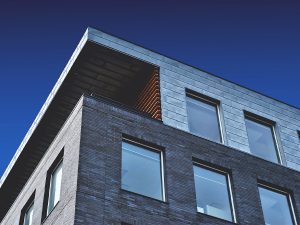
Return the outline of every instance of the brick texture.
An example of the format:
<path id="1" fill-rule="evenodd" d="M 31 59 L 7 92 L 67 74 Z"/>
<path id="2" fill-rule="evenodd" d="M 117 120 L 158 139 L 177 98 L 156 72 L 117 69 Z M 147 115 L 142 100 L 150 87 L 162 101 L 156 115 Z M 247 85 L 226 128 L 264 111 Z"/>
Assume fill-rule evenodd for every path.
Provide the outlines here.
<path id="1" fill-rule="evenodd" d="M 196 206 L 194 182 L 192 165 L 193 161 L 197 160 L 229 171 L 231 178 L 238 225 L 255 225 L 264 224 L 257 186 L 258 179 L 292 193 L 294 206 L 299 220 L 298 210 L 300 206 L 300 173 L 282 166 L 264 160 L 240 151 L 204 139 L 165 125 L 161 122 L 146 118 L 123 109 L 86 97 L 84 101 L 80 157 L 79 164 L 78 185 L 75 220 L 75 224 L 102 224 L 109 225 L 125 223 L 132 224 L 189 224 L 220 225 L 233 224 L 210 216 L 197 213 Z M 162 202 L 136 194 L 121 190 L 121 151 L 122 135 L 131 136 L 147 142 L 160 146 L 164 149 L 167 202 Z"/>
<path id="2" fill-rule="evenodd" d="M 34 191 L 35 191 L 33 219 L 33 224 L 37 225 L 41 224 L 46 225 L 74 225 L 76 188 L 77 190 L 77 176 L 79 157 L 80 138 L 81 130 L 82 101 L 79 102 L 51 145 L 33 173 L 4 218 L 1 222 L 1 225 L 19 225 L 19 222 L 22 209 Z M 46 176 L 48 170 L 62 150 L 64 148 L 62 184 L 61 191 L 61 200 L 46 219 L 42 222 L 42 211 L 44 199 Z M 0 205 L 5 203 L 0 200 Z"/>

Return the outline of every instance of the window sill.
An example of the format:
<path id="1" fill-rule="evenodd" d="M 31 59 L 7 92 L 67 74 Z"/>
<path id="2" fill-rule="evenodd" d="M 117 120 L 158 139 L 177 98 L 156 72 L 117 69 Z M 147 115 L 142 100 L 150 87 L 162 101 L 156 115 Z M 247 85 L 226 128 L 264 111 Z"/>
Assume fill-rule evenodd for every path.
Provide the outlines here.
<path id="1" fill-rule="evenodd" d="M 229 224 L 235 225 L 239 224 L 236 222 L 230 221 L 217 217 L 203 213 L 197 211 L 197 215 L 202 217 L 206 217 L 220 221 L 225 222 Z"/>
<path id="2" fill-rule="evenodd" d="M 148 199 L 161 203 L 166 204 L 170 204 L 166 201 L 165 201 L 157 199 L 147 196 L 145 196 L 145 195 L 130 191 L 129 191 L 125 189 L 120 188 L 121 193 L 123 192 L 125 194 L 130 194 L 134 195 Z"/>
<path id="3" fill-rule="evenodd" d="M 59 206 L 60 201 L 58 201 L 52 209 L 44 219 L 43 219 L 41 224 L 44 224 L 47 219 L 57 207 L 58 204 Z"/>

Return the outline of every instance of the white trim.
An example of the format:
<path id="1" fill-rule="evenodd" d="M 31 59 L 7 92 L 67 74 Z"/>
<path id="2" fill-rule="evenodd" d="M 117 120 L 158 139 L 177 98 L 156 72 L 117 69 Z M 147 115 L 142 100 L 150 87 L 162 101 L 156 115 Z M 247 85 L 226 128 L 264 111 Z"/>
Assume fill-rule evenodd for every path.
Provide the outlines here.
<path id="1" fill-rule="evenodd" d="M 70 70 L 81 51 L 88 39 L 89 27 L 85 32 L 83 36 L 72 55 L 64 69 L 61 74 L 55 85 L 51 91 L 42 107 L 36 117 L 31 126 L 27 132 L 21 143 L 15 153 L 9 164 L 3 174 L 0 180 L 0 189 L 15 163 L 29 140 L 43 117 L 49 106 L 50 105 L 63 82 L 69 73 Z"/>
<path id="2" fill-rule="evenodd" d="M 220 144 L 226 145 L 225 140 L 225 123 L 224 123 L 222 118 L 221 117 L 221 109 L 220 104 L 221 106 L 221 101 L 217 100 L 214 101 L 209 99 L 213 99 L 212 97 L 208 96 L 205 95 L 201 93 L 199 93 L 199 95 L 203 95 L 203 97 L 196 94 L 191 93 L 190 91 L 186 89 L 185 92 L 185 100 L 186 110 L 187 122 L 188 132 L 195 135 L 206 139 Z M 218 142 L 209 138 L 209 137 L 199 135 L 191 132 L 190 129 L 188 119 L 187 98 L 191 98 L 197 101 L 199 101 L 205 104 L 208 104 L 215 107 L 216 109 L 217 119 L 219 131 L 220 138 L 220 142 Z"/>
<path id="3" fill-rule="evenodd" d="M 278 193 L 282 195 L 286 196 L 288 203 L 289 209 L 292 219 L 292 221 L 294 225 L 298 225 L 296 217 L 295 211 L 292 200 L 290 193 L 287 192 L 271 186 L 258 182 L 258 187 L 260 187 L 276 193 Z M 261 195 L 260 197 L 260 203 L 261 201 Z"/>
<path id="4" fill-rule="evenodd" d="M 165 180 L 164 163 L 164 156 L 163 151 L 159 149 L 146 144 L 140 143 L 142 142 L 135 141 L 129 138 L 123 137 L 122 138 L 122 143 L 125 142 L 135 145 L 139 147 L 140 146 L 144 148 L 149 151 L 153 151 L 159 154 L 160 154 L 160 169 L 161 185 L 162 191 L 161 189 L 162 195 L 162 201 L 165 202 L 166 202 Z M 121 168 L 122 170 L 122 166 L 121 164 Z M 123 150 L 123 145 L 122 148 Z M 148 195 L 147 197 L 149 197 Z M 152 198 L 151 196 L 150 198 Z"/>
<path id="5" fill-rule="evenodd" d="M 53 206 L 53 207 L 50 211 L 49 208 L 50 197 L 50 193 L 52 186 L 52 180 L 54 172 L 56 172 L 57 169 L 60 165 L 63 166 L 62 164 L 63 162 L 63 158 L 59 160 L 59 161 L 52 170 L 51 173 L 50 179 L 49 182 L 50 182 L 49 185 L 48 196 L 47 203 L 46 218 L 49 215 L 58 203 L 59 202 L 61 197 L 61 193 L 60 193 L 59 197 L 60 195 L 59 201 L 54 205 Z M 62 181 L 62 177 L 60 181 L 61 183 Z M 62 170 L 64 169 L 62 168 L 61 168 Z M 61 192 L 61 187 L 60 190 Z"/>
<path id="6" fill-rule="evenodd" d="M 195 161 L 193 161 L 193 165 L 204 168 L 205 169 L 210 170 L 217 173 L 224 175 L 226 177 L 227 189 L 230 200 L 230 203 L 233 223 L 237 223 L 236 213 L 235 210 L 235 206 L 233 197 L 233 193 L 231 183 L 231 178 L 229 174 L 229 173 L 219 169 L 202 163 Z M 194 174 L 196 173 L 194 172 L 193 172 Z"/>
<path id="7" fill-rule="evenodd" d="M 277 164 L 283 165 L 284 166 L 282 157 L 277 136 L 277 133 L 275 129 L 276 122 L 274 122 L 268 119 L 265 119 L 265 122 L 259 115 L 258 118 L 253 115 L 249 115 L 245 110 L 244 112 L 244 119 L 267 127 L 271 128 L 271 131 L 275 148 L 276 154 L 278 160 Z M 252 153 L 251 151 L 250 144 L 249 146 L 250 154 L 268 161 L 273 162 L 273 161 L 266 159 Z M 249 138 L 248 129 L 246 123 L 245 123 L 248 142 L 249 144 Z"/>

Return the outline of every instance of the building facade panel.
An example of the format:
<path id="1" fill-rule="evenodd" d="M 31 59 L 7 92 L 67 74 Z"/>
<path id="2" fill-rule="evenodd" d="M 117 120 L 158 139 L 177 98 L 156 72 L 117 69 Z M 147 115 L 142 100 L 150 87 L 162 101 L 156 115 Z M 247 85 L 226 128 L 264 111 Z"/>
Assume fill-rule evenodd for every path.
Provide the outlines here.
<path id="1" fill-rule="evenodd" d="M 288 129 L 295 130 L 300 128 L 300 110 L 235 84 L 229 82 L 225 80 L 163 56 L 156 53 L 135 45 L 128 42 L 113 38 L 109 35 L 93 30 L 93 34 L 89 37 L 94 41 L 106 45 L 115 49 L 159 66 L 160 70 L 160 78 L 163 84 L 161 85 L 162 105 L 163 113 L 162 117 L 165 124 L 188 131 L 187 121 L 184 119 L 187 115 L 182 115 L 182 112 L 186 112 L 185 91 L 182 91 L 187 88 L 216 99 L 225 104 L 229 101 L 230 110 L 226 105 L 224 108 L 225 131 L 230 131 L 230 125 L 225 121 L 229 119 L 242 124 L 244 123 L 243 111 L 245 110 L 274 121 L 277 125 L 278 133 L 279 136 L 284 135 L 281 125 Z M 244 126 L 239 135 L 233 135 L 230 133 L 226 133 L 229 146 L 236 148 L 235 144 L 231 145 L 230 143 L 238 143 L 242 145 L 242 149 L 238 149 L 244 151 L 249 151 L 249 146 L 246 139 L 239 138 L 248 136 Z M 288 153 L 295 143 L 292 141 L 286 141 L 284 146 L 280 146 L 283 152 Z M 183 109 L 177 112 L 176 108 L 170 106 L 171 103 Z M 291 135 L 294 139 L 298 138 L 296 132 L 291 132 L 290 137 Z M 174 113 L 180 114 L 177 119 Z M 283 162 L 284 165 L 288 164 L 289 166 L 294 165 Z M 292 166 L 291 168 L 297 169 L 298 166 Z M 284 158 L 284 154 L 281 156 Z"/>
<path id="2" fill-rule="evenodd" d="M 198 162 L 219 169 L 227 171 L 230 175 L 236 219 L 238 224 L 264 224 L 263 216 L 258 191 L 258 183 L 263 181 L 270 185 L 292 193 L 294 205 L 299 218 L 300 194 L 298 190 L 300 181 L 299 173 L 289 169 L 222 145 L 204 139 L 165 125 L 160 122 L 140 116 L 136 113 L 130 113 L 125 109 L 117 111 L 114 107 L 92 98 L 85 98 L 83 112 L 83 122 L 79 173 L 75 224 L 119 224 L 123 222 L 131 224 L 216 224 L 224 225 L 232 223 L 206 215 L 197 212 L 193 170 L 193 163 Z M 166 202 L 160 201 L 121 189 L 121 157 L 122 141 L 124 137 L 128 138 L 138 143 L 160 147 L 164 153 L 165 159 L 164 163 Z"/>

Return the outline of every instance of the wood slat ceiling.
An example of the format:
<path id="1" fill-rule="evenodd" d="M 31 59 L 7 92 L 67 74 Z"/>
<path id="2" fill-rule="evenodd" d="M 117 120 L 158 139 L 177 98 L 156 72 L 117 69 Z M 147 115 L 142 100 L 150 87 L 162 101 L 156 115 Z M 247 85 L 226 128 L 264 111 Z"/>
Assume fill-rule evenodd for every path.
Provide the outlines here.
<path id="1" fill-rule="evenodd" d="M 129 56 L 91 42 L 87 42 L 75 62 L 70 71 L 44 115 L 41 121 L 33 133 L 4 182 L 0 190 L 1 205 L 0 210 L 0 221 L 1 221 L 16 198 L 57 134 L 75 106 L 82 94 L 104 96 L 113 100 L 129 106 L 133 106 L 138 94 L 146 84 L 155 69 L 154 66 Z"/>

